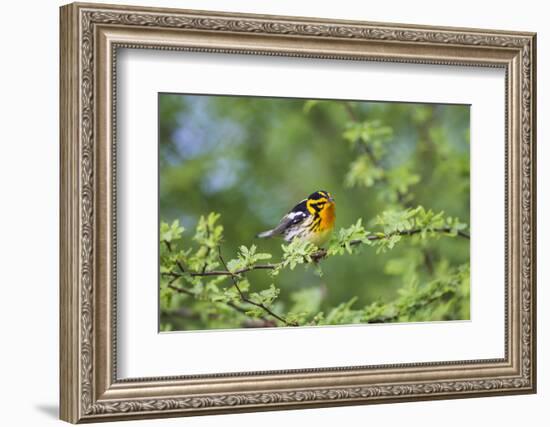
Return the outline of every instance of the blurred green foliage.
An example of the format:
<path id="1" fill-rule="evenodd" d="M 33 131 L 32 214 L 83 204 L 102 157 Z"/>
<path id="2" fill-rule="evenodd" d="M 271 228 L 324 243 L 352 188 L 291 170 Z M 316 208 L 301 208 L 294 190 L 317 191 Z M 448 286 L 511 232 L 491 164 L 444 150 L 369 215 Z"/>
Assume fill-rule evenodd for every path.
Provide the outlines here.
<path id="1" fill-rule="evenodd" d="M 469 240 L 456 235 L 466 232 L 469 221 L 469 106 L 212 96 L 161 95 L 159 100 L 160 166 L 161 330 L 172 330 L 272 326 L 284 324 L 267 310 L 293 324 L 320 324 L 469 319 Z M 323 259 L 311 262 L 318 249 L 296 242 L 283 246 L 281 240 L 258 240 L 256 233 L 273 227 L 288 210 L 314 190 L 329 190 L 336 198 L 337 221 L 334 236 Z M 232 275 L 192 276 L 190 272 L 234 271 L 268 263 L 276 267 Z M 415 230 L 411 236 L 401 232 Z"/>

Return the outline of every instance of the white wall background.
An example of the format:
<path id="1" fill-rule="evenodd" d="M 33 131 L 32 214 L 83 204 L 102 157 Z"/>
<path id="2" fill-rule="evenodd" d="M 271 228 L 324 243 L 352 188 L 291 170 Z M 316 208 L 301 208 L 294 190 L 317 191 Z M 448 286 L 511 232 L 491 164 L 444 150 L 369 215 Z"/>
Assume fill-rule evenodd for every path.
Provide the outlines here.
<path id="1" fill-rule="evenodd" d="M 1 30 L 2 61 L 0 68 L 0 201 L 0 323 L 1 327 L 0 380 L 1 424 L 35 426 L 61 425 L 57 418 L 58 383 L 58 108 L 58 8 L 62 3 L 57 0 L 27 1 L 3 3 Z M 124 426 L 172 425 L 203 426 L 228 425 L 250 426 L 311 425 L 322 426 L 363 423 L 392 426 L 402 422 L 412 426 L 517 425 L 536 426 L 548 423 L 550 339 L 547 330 L 550 323 L 550 293 L 547 287 L 550 269 L 545 260 L 550 252 L 549 235 L 550 201 L 546 190 L 550 177 L 549 169 L 544 167 L 550 160 L 550 150 L 544 142 L 549 139 L 550 125 L 541 118 L 550 116 L 550 102 L 547 77 L 550 73 L 550 34 L 544 2 L 534 0 L 485 2 L 466 0 L 450 3 L 438 1 L 388 1 L 384 2 L 280 0 L 264 1 L 228 0 L 133 0 L 132 4 L 214 10 L 303 16 L 534 31 L 538 32 L 538 160 L 539 167 L 538 246 L 539 260 L 538 283 L 539 318 L 538 323 L 539 393 L 533 395 L 292 411 L 272 412 L 179 419 L 127 422 Z"/>

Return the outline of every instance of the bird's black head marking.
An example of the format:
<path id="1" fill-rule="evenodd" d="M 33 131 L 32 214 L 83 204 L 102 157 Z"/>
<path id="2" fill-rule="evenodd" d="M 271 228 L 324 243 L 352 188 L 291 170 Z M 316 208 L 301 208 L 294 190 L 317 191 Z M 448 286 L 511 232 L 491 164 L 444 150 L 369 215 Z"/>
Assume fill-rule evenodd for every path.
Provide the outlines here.
<path id="1" fill-rule="evenodd" d="M 318 190 L 320 191 L 317 191 L 308 196 L 308 199 L 312 200 L 327 199 L 331 197 L 329 192 L 322 190 Z"/>

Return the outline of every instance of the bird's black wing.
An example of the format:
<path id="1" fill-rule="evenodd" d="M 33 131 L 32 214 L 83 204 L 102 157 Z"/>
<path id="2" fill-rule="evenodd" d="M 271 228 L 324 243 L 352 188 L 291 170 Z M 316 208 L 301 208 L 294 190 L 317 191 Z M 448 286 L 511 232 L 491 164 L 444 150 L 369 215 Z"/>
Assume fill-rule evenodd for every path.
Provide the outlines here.
<path id="1" fill-rule="evenodd" d="M 306 205 L 306 200 L 303 200 L 298 204 L 282 218 L 280 222 L 272 231 L 271 235 L 276 235 L 283 234 L 288 228 L 296 225 L 300 223 L 306 219 L 309 214 Z"/>
<path id="2" fill-rule="evenodd" d="M 286 234 L 287 230 L 297 225 L 306 219 L 310 215 L 307 209 L 306 200 L 304 200 L 299 203 L 290 211 L 284 216 L 276 227 L 271 230 L 266 231 L 258 234 L 257 237 L 262 238 L 272 237 L 279 235 Z"/>

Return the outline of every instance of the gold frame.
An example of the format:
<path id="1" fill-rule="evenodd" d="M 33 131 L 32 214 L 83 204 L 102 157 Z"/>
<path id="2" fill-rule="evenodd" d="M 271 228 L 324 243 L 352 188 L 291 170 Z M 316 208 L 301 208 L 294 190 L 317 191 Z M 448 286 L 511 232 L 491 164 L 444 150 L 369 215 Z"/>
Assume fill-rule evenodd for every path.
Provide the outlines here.
<path id="1" fill-rule="evenodd" d="M 61 29 L 60 134 L 61 138 L 60 349 L 61 419 L 74 423 L 83 422 L 297 408 L 525 393 L 536 391 L 535 290 L 536 205 L 535 168 L 535 34 L 531 33 L 343 21 L 90 4 L 73 4 L 61 7 Z M 115 160 L 114 142 L 116 89 L 116 53 L 118 47 L 181 50 L 340 59 L 500 67 L 506 70 L 506 206 L 506 278 L 505 355 L 504 359 L 413 364 L 209 375 L 188 377 L 117 380 L 115 328 L 116 305 Z"/>

